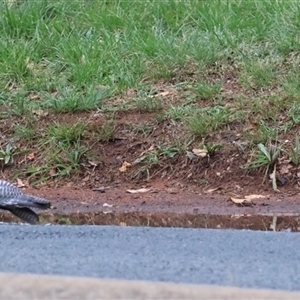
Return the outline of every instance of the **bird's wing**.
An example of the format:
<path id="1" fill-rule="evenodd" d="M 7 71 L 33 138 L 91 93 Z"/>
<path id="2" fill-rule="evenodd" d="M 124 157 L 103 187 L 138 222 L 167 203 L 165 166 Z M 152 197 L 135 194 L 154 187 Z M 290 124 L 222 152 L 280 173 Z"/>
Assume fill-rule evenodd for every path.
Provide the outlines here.
<path id="1" fill-rule="evenodd" d="M 1 202 L 1 198 L 14 198 L 14 197 L 16 198 L 22 195 L 23 194 L 21 190 L 10 183 L 2 180 L 0 180 L 0 200 Z"/>
<path id="2" fill-rule="evenodd" d="M 18 199 L 19 203 L 23 203 L 24 206 L 35 207 L 35 208 L 44 209 L 50 208 L 51 204 L 47 199 L 46 201 L 46 199 L 31 195 L 22 194 Z M 18 205 L 21 206 L 21 204 Z"/>
<path id="3" fill-rule="evenodd" d="M 22 194 L 20 197 L 16 198 L 7 198 L 9 197 L 1 198 L 0 196 L 0 202 L 1 206 L 8 207 L 14 206 L 19 207 L 32 207 L 41 209 L 45 209 L 50 208 L 51 205 L 50 202 L 45 199 L 34 196 Z"/>
<path id="4" fill-rule="evenodd" d="M 9 210 L 12 214 L 13 214 L 21 219 L 26 222 L 30 224 L 37 224 L 39 220 L 39 218 L 37 214 L 35 212 L 28 208 L 24 207 L 10 207 L 5 209 Z"/>

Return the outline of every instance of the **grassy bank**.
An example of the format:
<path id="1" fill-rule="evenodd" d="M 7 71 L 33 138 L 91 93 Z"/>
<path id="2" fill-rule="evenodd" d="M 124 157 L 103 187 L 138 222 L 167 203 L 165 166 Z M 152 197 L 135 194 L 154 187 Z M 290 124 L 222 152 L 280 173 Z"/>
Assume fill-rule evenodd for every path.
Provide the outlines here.
<path id="1" fill-rule="evenodd" d="M 300 5 L 295 1 L 67 1 L 35 1 L 7 0 L 0 3 L 0 135 L 0 155 L 3 173 L 12 179 L 19 177 L 36 184 L 51 179 L 67 177 L 75 181 L 85 178 L 88 183 L 92 178 L 106 182 L 125 175 L 118 169 L 125 160 L 133 165 L 129 178 L 151 178 L 165 171 L 171 176 L 176 172 L 176 166 L 186 160 L 195 167 L 183 169 L 198 184 L 208 184 L 210 179 L 198 174 L 195 165 L 203 164 L 211 166 L 212 172 L 231 172 L 243 174 L 251 169 L 263 169 L 264 174 L 273 173 L 277 177 L 295 178 L 300 160 L 299 148 L 297 137 L 300 119 L 299 26 Z M 143 145 L 133 151 L 129 151 L 137 140 Z M 121 153 L 116 142 L 125 140 Z M 112 161 L 111 156 L 120 157 L 117 163 Z M 108 175 L 99 174 L 103 167 Z"/>

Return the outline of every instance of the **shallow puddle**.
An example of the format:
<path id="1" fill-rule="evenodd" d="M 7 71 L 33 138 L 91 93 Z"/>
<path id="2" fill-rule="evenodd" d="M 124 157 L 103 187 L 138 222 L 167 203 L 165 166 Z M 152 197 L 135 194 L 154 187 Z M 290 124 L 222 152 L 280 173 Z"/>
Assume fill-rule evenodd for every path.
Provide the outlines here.
<path id="1" fill-rule="evenodd" d="M 300 231 L 300 215 L 294 215 L 224 215 L 202 214 L 193 214 L 185 213 L 181 214 L 175 213 L 154 213 L 138 212 L 116 213 L 91 212 L 87 213 L 56 214 L 50 215 L 40 215 L 40 223 L 43 224 L 49 223 L 56 224 L 79 225 L 106 225 L 129 226 L 173 227 L 192 228 L 235 229 L 265 230 L 278 231 Z M 7 222 L 14 222 L 18 221 L 15 217 L 7 213 L 4 213 L 0 215 L 0 221 Z"/>

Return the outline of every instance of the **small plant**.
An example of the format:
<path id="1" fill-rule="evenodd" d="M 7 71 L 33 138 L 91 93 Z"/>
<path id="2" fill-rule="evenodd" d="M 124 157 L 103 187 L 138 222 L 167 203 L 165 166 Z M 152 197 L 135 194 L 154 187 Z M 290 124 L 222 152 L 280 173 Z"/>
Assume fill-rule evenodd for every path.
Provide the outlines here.
<path id="1" fill-rule="evenodd" d="M 45 166 L 29 166 L 26 170 L 25 172 L 28 177 L 28 179 L 38 179 L 34 181 L 30 180 L 31 181 L 31 185 L 34 186 L 46 181 L 50 179 L 51 177 L 50 173 L 51 167 L 47 165 L 43 165 Z"/>
<path id="2" fill-rule="evenodd" d="M 183 150 L 179 145 L 179 147 L 175 145 L 173 146 L 158 146 L 158 154 L 164 156 L 168 157 L 169 158 L 173 158 L 177 155 L 183 152 Z"/>
<path id="3" fill-rule="evenodd" d="M 249 61 L 245 66 L 241 73 L 241 77 L 240 80 L 243 85 L 248 88 L 254 88 L 254 89 L 267 87 L 271 86 L 274 81 L 276 78 L 276 68 L 273 63 L 269 62 L 266 60 L 262 61 Z"/>
<path id="4" fill-rule="evenodd" d="M 101 100 L 107 96 L 106 91 L 94 93 L 93 91 L 89 91 L 86 93 L 75 91 L 76 90 L 70 91 L 65 90 L 60 92 L 62 93 L 57 97 L 50 96 L 48 100 L 48 106 L 53 109 L 53 111 L 57 113 L 64 112 L 87 111 L 101 106 Z"/>
<path id="5" fill-rule="evenodd" d="M 213 156 L 216 152 L 217 151 L 223 147 L 223 145 L 219 144 L 204 144 L 203 147 L 207 152 L 208 157 L 209 157 Z"/>
<path id="6" fill-rule="evenodd" d="M 135 124 L 133 130 L 135 133 L 140 134 L 144 136 L 145 136 L 151 133 L 154 129 L 155 128 L 154 125 L 146 123 L 143 123 L 139 124 Z"/>
<path id="7" fill-rule="evenodd" d="M 136 99 L 135 98 L 135 102 L 136 108 L 142 112 L 155 112 L 159 111 L 163 108 L 161 99 L 159 97 L 151 96 L 147 96 L 145 97 L 140 97 Z"/>
<path id="8" fill-rule="evenodd" d="M 289 157 L 294 165 L 297 166 L 300 164 L 300 146 L 299 139 L 298 135 L 296 135 L 295 140 L 295 146 L 291 149 L 289 153 L 288 152 Z"/>
<path id="9" fill-rule="evenodd" d="M 270 143 L 266 146 L 260 143 L 258 146 L 259 149 L 254 160 L 242 166 L 242 168 L 247 169 L 258 169 L 263 168 L 265 169 L 264 176 L 264 181 L 268 173 L 272 173 L 271 175 L 273 187 L 274 190 L 277 190 L 276 179 L 276 164 L 278 160 L 279 156 L 281 152 L 281 148 L 276 145 Z"/>
<path id="10" fill-rule="evenodd" d="M 289 116 L 294 126 L 295 125 L 296 125 L 300 123 L 300 105 L 295 103 L 291 106 L 291 107 L 288 112 L 288 116 Z"/>
<path id="11" fill-rule="evenodd" d="M 80 163 L 84 155 L 88 150 L 88 149 L 81 145 L 77 142 L 73 146 L 66 148 L 60 145 L 60 151 L 52 155 L 52 159 L 54 168 L 56 170 L 56 174 L 53 176 L 69 176 L 72 172 L 76 172 L 79 171 L 80 167 Z"/>
<path id="12" fill-rule="evenodd" d="M 87 126 L 79 121 L 71 125 L 66 125 L 55 123 L 54 125 L 50 125 L 48 128 L 48 133 L 51 138 L 62 145 L 69 146 L 74 143 L 78 142 L 81 138 Z"/>
<path id="13" fill-rule="evenodd" d="M 107 142 L 113 140 L 115 136 L 115 131 L 116 131 L 114 123 L 114 120 L 108 120 L 97 130 L 99 139 L 102 142 Z"/>
<path id="14" fill-rule="evenodd" d="M 150 177 L 150 170 L 155 166 L 159 165 L 159 159 L 158 154 L 156 150 L 155 150 L 148 153 L 137 159 L 133 162 L 133 165 L 142 165 L 138 170 L 135 175 L 135 177 L 143 174 L 147 174 L 146 175 L 148 181 Z"/>
<path id="15" fill-rule="evenodd" d="M 15 149 L 14 149 L 10 143 L 9 142 L 6 146 L 5 150 L 0 150 L 0 160 L 2 167 L 5 166 L 6 166 L 13 162 L 13 157 Z"/>
<path id="16" fill-rule="evenodd" d="M 230 111 L 226 108 L 218 106 L 214 107 L 208 107 L 198 110 L 194 115 L 189 118 L 187 118 L 186 123 L 190 132 L 195 135 L 198 136 L 206 135 L 210 130 L 215 130 L 223 126 L 228 123 L 229 123 L 230 119 Z"/>
<path id="17" fill-rule="evenodd" d="M 189 105 L 180 105 L 178 106 L 171 106 L 165 113 L 166 116 L 169 117 L 175 121 L 178 121 L 183 120 L 194 113 L 195 108 Z"/>
<path id="18" fill-rule="evenodd" d="M 34 128 L 33 128 L 27 124 L 15 124 L 13 128 L 14 128 L 14 132 L 17 137 L 24 138 L 24 139 L 29 141 L 30 140 L 34 137 L 35 133 L 35 132 Z"/>
<path id="19" fill-rule="evenodd" d="M 191 160 L 195 158 L 195 156 L 198 157 L 203 157 L 201 158 L 207 157 L 208 159 L 208 160 L 214 155 L 216 151 L 222 148 L 222 145 L 220 144 L 216 144 L 214 145 L 210 144 L 206 144 L 202 143 L 198 148 L 194 148 L 191 153 L 191 151 L 187 151 L 186 153 L 189 159 Z"/>
<path id="20" fill-rule="evenodd" d="M 212 99 L 218 95 L 220 93 L 222 86 L 221 84 L 211 84 L 203 82 L 195 86 L 195 91 L 197 92 L 197 96 L 201 98 L 202 99 Z"/>
<path id="21" fill-rule="evenodd" d="M 158 155 L 163 156 L 169 158 L 173 158 L 177 155 L 179 155 L 185 152 L 187 148 L 191 145 L 194 140 L 194 139 L 191 140 L 184 143 L 183 143 L 180 141 L 176 141 L 175 144 L 174 144 L 170 146 L 158 146 Z"/>
<path id="22" fill-rule="evenodd" d="M 278 133 L 278 129 L 275 127 L 268 126 L 263 120 L 260 120 L 258 124 L 257 128 L 254 129 L 254 132 L 246 132 L 245 135 L 246 139 L 249 140 L 252 145 L 255 144 L 264 144 L 268 142 L 268 140 L 273 139 L 275 139 Z"/>

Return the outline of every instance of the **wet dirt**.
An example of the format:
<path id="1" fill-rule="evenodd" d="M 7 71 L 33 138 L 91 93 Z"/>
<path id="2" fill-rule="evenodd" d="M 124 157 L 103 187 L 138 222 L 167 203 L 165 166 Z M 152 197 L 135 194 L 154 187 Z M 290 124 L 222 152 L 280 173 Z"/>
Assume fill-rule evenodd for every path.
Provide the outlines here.
<path id="1" fill-rule="evenodd" d="M 250 151 L 249 141 L 259 133 L 258 126 L 260 115 L 245 121 L 234 121 L 203 136 L 191 136 L 185 122 L 175 122 L 172 118 L 162 114 L 172 107 L 184 103 L 187 97 L 184 90 L 177 89 L 175 84 L 163 84 L 156 86 L 162 106 L 161 111 L 150 112 L 129 106 L 138 92 L 134 91 L 102 102 L 104 107 L 111 107 L 108 111 L 102 110 L 83 112 L 54 114 L 50 111 L 45 114 L 35 113 L 29 116 L 35 127 L 35 137 L 29 140 L 14 137 L 15 124 L 27 124 L 26 116 L 16 116 L 0 119 L 0 148 L 5 149 L 6 141 L 15 140 L 15 148 L 22 150 L 9 164 L 1 167 L 1 178 L 16 183 L 16 178 L 25 184 L 24 192 L 44 197 L 52 201 L 52 209 L 41 213 L 41 223 L 66 224 L 130 225 L 252 229 L 267 230 L 299 230 L 300 204 L 300 165 L 293 165 L 284 150 L 277 164 L 278 194 L 273 191 L 269 176 L 264 176 L 265 170 L 246 170 L 242 167 L 252 159 L 255 152 Z M 80 139 L 81 145 L 87 149 L 76 169 L 60 169 L 61 163 L 67 167 L 72 167 L 64 151 L 56 153 L 55 159 L 49 154 L 48 144 L 43 148 L 38 141 L 49 137 L 49 127 L 70 126 L 74 124 L 84 124 L 86 128 Z M 224 78 L 224 105 L 236 100 L 229 95 L 240 92 L 234 75 L 225 73 Z M 292 149 L 294 138 L 300 129 L 295 125 L 286 135 L 278 135 L 277 144 L 286 146 L 285 150 Z M 194 149 L 201 150 L 205 145 L 222 145 L 220 149 L 204 157 L 192 154 Z M 231 197 L 239 199 L 250 194 L 257 194 L 265 196 L 248 203 L 237 204 L 230 201 Z M 196 99 L 193 108 L 211 106 L 210 99 Z M 113 136 L 103 140 L 106 134 L 102 130 L 108 122 L 112 122 Z M 11 214 L 0 211 L 0 220 L 16 220 Z M 127 189 L 151 189 L 144 193 L 129 194 Z M 124 162 L 132 165 L 121 171 Z M 119 110 L 123 103 L 128 109 Z M 36 184 L 39 189 L 27 187 Z M 245 107 L 245 114 L 249 113 L 249 108 Z M 69 172 L 58 175 L 64 170 Z"/>
<path id="2" fill-rule="evenodd" d="M 205 193 L 198 190 L 182 190 L 181 184 L 169 183 L 166 187 L 151 185 L 142 187 L 148 189 L 143 193 L 128 193 L 129 186 L 123 188 L 115 186 L 98 187 L 97 190 L 73 188 L 41 189 L 26 188 L 22 191 L 47 198 L 52 201 L 52 208 L 40 214 L 41 223 L 84 225 L 82 224 L 97 225 L 140 226 L 200 228 L 220 228 L 225 229 L 229 228 L 240 229 L 288 231 L 300 231 L 300 205 L 297 194 L 288 196 L 272 193 L 264 193 L 264 197 L 240 204 L 232 203 L 230 195 L 226 196 L 215 193 Z M 19 221 L 10 214 L 1 211 L 0 221 Z"/>

